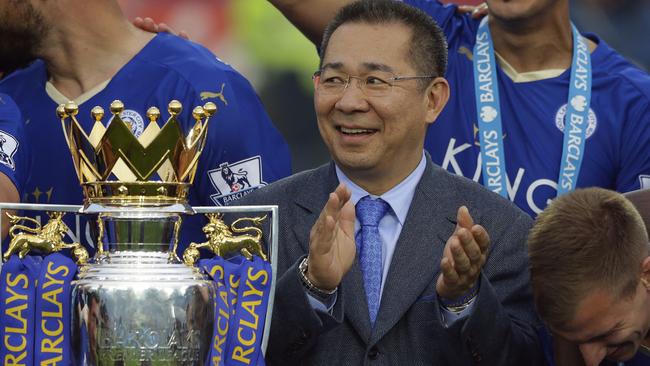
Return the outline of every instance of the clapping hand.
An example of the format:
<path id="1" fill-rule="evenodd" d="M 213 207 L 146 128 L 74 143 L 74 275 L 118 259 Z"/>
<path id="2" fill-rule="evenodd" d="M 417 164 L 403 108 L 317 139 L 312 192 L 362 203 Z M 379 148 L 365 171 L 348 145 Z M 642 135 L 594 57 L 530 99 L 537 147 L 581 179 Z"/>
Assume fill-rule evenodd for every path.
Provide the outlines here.
<path id="1" fill-rule="evenodd" d="M 339 285 L 343 277 L 351 267 L 355 257 L 356 249 L 354 234 L 355 214 L 354 206 L 350 200 L 352 194 L 345 185 L 340 184 L 333 193 L 330 193 L 328 200 L 319 217 L 310 232 L 310 238 L 307 277 L 317 287 L 324 290 L 332 290 Z"/>
<path id="2" fill-rule="evenodd" d="M 482 268 L 485 263 L 490 240 L 487 232 L 481 225 L 475 225 L 467 207 L 463 206 L 458 209 L 456 230 L 447 241 L 444 250 L 443 257 L 440 264 L 441 272 L 436 285 L 438 295 L 445 299 L 452 300 L 457 299 L 465 294 L 476 284 Z"/>

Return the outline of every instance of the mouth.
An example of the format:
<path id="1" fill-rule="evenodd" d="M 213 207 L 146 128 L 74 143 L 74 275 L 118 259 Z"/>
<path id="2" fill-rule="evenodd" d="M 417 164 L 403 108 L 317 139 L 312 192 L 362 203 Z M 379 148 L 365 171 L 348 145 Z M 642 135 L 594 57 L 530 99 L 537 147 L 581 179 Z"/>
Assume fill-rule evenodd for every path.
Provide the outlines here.
<path id="1" fill-rule="evenodd" d="M 356 128 L 340 126 L 337 126 L 336 129 L 340 132 L 345 135 L 352 136 L 358 136 L 369 135 L 374 133 L 378 131 L 374 129 Z"/>

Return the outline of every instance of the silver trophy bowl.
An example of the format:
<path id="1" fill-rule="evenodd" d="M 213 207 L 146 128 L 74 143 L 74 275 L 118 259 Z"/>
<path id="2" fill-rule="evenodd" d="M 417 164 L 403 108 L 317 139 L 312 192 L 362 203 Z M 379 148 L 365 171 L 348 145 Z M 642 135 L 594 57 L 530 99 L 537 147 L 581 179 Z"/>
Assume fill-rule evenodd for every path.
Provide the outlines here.
<path id="1" fill-rule="evenodd" d="M 180 214 L 153 208 L 130 210 L 106 210 L 96 207 L 90 210 L 87 206 L 84 211 L 88 213 L 99 213 L 99 220 L 105 234 L 102 243 L 106 250 L 80 272 L 76 281 L 72 281 L 72 349 L 77 365 L 204 365 L 208 357 L 213 331 L 215 285 L 196 268 L 183 265 L 170 252 L 176 238 L 180 220 Z"/>

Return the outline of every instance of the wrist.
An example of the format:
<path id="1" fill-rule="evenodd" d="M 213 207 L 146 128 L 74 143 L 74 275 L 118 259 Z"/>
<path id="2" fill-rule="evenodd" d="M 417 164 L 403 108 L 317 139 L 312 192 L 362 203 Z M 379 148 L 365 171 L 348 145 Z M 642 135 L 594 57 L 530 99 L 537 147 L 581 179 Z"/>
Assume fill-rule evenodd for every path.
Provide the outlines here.
<path id="1" fill-rule="evenodd" d="M 444 296 L 439 296 L 439 300 L 444 307 L 452 311 L 453 308 L 463 308 L 459 311 L 461 311 L 472 303 L 476 297 L 478 293 L 478 281 L 470 289 L 464 293 L 458 296 L 452 298 L 448 298 Z"/>
<path id="2" fill-rule="evenodd" d="M 298 269 L 298 273 L 301 281 L 305 289 L 313 296 L 319 299 L 325 300 L 337 292 L 338 286 L 333 289 L 328 289 L 317 286 L 308 274 L 309 270 L 309 264 L 308 257 L 305 257 L 300 263 Z"/>

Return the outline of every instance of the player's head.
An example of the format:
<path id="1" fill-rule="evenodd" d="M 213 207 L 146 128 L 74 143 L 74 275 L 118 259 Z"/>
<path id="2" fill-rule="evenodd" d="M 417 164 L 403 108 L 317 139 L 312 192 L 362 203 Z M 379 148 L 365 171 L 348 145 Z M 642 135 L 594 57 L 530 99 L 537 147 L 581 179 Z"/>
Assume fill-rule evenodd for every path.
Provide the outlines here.
<path id="1" fill-rule="evenodd" d="M 350 23 L 364 23 L 379 26 L 394 23 L 403 25 L 411 30 L 408 51 L 408 60 L 419 75 L 433 75 L 444 76 L 447 68 L 447 44 L 443 32 L 431 17 L 419 10 L 399 2 L 388 0 L 362 0 L 342 8 L 334 19 L 329 23 L 324 32 L 320 50 L 320 67 L 327 52 L 332 34 L 342 25 Z M 423 88 L 430 83 L 430 79 L 418 81 Z"/>
<path id="2" fill-rule="evenodd" d="M 314 102 L 320 133 L 335 162 L 352 180 L 377 194 L 397 184 L 415 168 L 422 157 L 427 126 L 438 116 L 449 96 L 449 86 L 444 78 L 447 54 L 446 44 L 440 29 L 430 17 L 421 11 L 396 1 L 359 1 L 343 8 L 327 28 L 322 42 L 320 70 L 314 75 Z"/>
<path id="3" fill-rule="evenodd" d="M 37 53 L 43 39 L 48 28 L 42 14 L 34 5 L 32 0 L 0 0 L 0 71 L 7 72 L 27 65 L 37 57 Z"/>
<path id="4" fill-rule="evenodd" d="M 590 188 L 578 190 L 557 198 L 538 217 L 528 239 L 532 289 L 538 312 L 553 332 L 579 345 L 587 365 L 597 365 L 605 358 L 618 361 L 632 358 L 650 327 L 650 250 L 647 231 L 641 217 L 632 204 L 619 193 L 599 188 Z"/>

